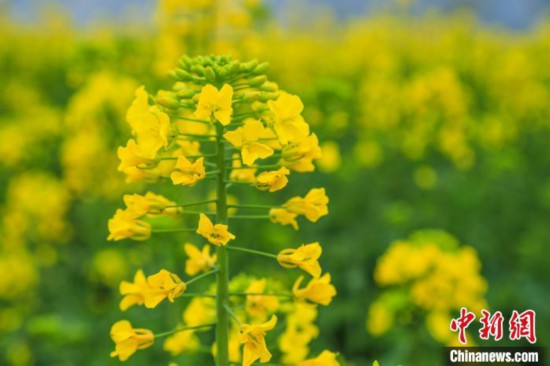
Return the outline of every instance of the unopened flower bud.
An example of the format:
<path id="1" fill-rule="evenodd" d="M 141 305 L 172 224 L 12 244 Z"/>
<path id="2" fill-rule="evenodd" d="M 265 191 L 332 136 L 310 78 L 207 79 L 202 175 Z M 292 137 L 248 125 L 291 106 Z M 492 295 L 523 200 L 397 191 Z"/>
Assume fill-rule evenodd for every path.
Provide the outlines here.
<path id="1" fill-rule="evenodd" d="M 252 87 L 258 87 L 263 84 L 267 81 L 267 77 L 265 75 L 261 75 L 253 78 L 248 81 L 248 84 Z"/>
<path id="2" fill-rule="evenodd" d="M 256 66 L 252 72 L 252 73 L 256 75 L 260 75 L 265 74 L 265 73 L 269 67 L 269 63 L 267 61 Z"/>
<path id="3" fill-rule="evenodd" d="M 262 102 L 266 102 L 270 100 L 274 100 L 278 98 L 278 93 L 272 92 L 274 93 L 261 93 L 260 97 L 260 101 Z"/>

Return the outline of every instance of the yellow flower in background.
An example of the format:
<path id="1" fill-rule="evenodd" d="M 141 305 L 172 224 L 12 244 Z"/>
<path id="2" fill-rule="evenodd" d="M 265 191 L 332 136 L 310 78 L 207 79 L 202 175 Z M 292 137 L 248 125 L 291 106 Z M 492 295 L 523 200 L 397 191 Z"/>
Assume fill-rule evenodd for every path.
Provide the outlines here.
<path id="1" fill-rule="evenodd" d="M 120 361 L 125 361 L 137 351 L 150 347 L 154 341 L 154 336 L 152 332 L 146 329 L 134 329 L 129 321 L 125 320 L 121 320 L 114 324 L 111 329 L 111 338 L 115 344 L 115 350 L 109 355 L 112 357 L 118 357 Z"/>
<path id="2" fill-rule="evenodd" d="M 286 186 L 288 182 L 288 178 L 286 176 L 291 173 L 287 168 L 283 167 L 276 171 L 261 172 L 256 178 L 255 186 L 261 190 L 269 190 L 269 192 L 274 192 L 282 189 Z"/>
<path id="3" fill-rule="evenodd" d="M 257 169 L 253 168 L 247 169 L 237 169 L 243 167 L 242 162 L 238 154 L 233 154 L 232 167 L 233 168 L 230 173 L 230 180 L 234 181 L 254 183 L 256 180 L 256 176 L 255 176 Z"/>
<path id="4" fill-rule="evenodd" d="M 327 273 L 319 278 L 312 278 L 304 288 L 300 289 L 300 285 L 305 277 L 302 276 L 298 278 L 295 283 L 292 290 L 295 297 L 299 299 L 305 299 L 317 304 L 328 306 L 336 294 L 336 288 L 330 283 L 331 277 L 329 273 Z"/>
<path id="5" fill-rule="evenodd" d="M 224 84 L 222 88 L 219 90 L 215 87 L 211 85 L 207 85 L 202 88 L 197 108 L 195 112 L 195 116 L 200 119 L 209 120 L 213 117 L 223 125 L 226 126 L 231 122 L 231 116 L 233 111 L 232 106 L 233 89 L 229 84 Z"/>
<path id="6" fill-rule="evenodd" d="M 284 208 L 271 208 L 269 214 L 270 220 L 274 223 L 280 224 L 284 226 L 290 225 L 295 229 L 293 230 L 298 230 L 299 227 L 296 218 L 299 214 L 291 212 Z"/>
<path id="7" fill-rule="evenodd" d="M 339 366 L 340 364 L 336 359 L 338 353 L 334 353 L 327 350 L 324 350 L 320 355 L 313 359 L 306 360 L 299 363 L 297 366 Z"/>
<path id="8" fill-rule="evenodd" d="M 260 140 L 265 133 L 266 129 L 260 121 L 252 119 L 247 119 L 242 127 L 240 127 L 233 131 L 229 131 L 224 134 L 224 138 L 234 146 L 241 149 L 242 160 L 245 165 L 253 165 L 257 159 L 264 159 L 272 155 L 274 151 L 271 147 L 264 143 Z"/>
<path id="9" fill-rule="evenodd" d="M 283 364 L 295 364 L 305 359 L 309 353 L 309 344 L 319 333 L 319 329 L 314 323 L 317 317 L 318 311 L 316 305 L 310 304 L 303 301 L 295 302 L 288 311 L 286 319 L 286 328 L 279 338 L 279 347 L 283 353 L 282 360 Z"/>
<path id="10" fill-rule="evenodd" d="M 242 324 L 240 328 L 239 338 L 239 342 L 244 345 L 242 366 L 249 366 L 257 360 L 259 359 L 262 363 L 268 362 L 272 356 L 267 348 L 265 338 L 266 332 L 273 329 L 277 322 L 277 318 L 274 314 L 267 323 L 251 325 L 247 324 Z"/>
<path id="11" fill-rule="evenodd" d="M 156 274 L 148 277 L 147 281 L 149 288 L 144 294 L 144 303 L 147 308 L 154 308 L 167 297 L 170 302 L 174 302 L 174 299 L 183 293 L 186 289 L 186 284 L 175 274 L 163 269 Z"/>
<path id="12" fill-rule="evenodd" d="M 207 297 L 194 297 L 186 308 L 183 313 L 183 322 L 188 326 L 196 326 L 204 324 L 209 324 L 215 322 L 216 318 L 216 306 L 215 299 Z"/>
<path id="13" fill-rule="evenodd" d="M 165 212 L 165 207 L 175 205 L 175 202 L 171 201 L 163 196 L 149 191 L 143 196 L 138 194 L 124 195 L 123 199 L 128 211 L 135 213 L 139 217 L 149 214 L 168 213 L 177 213 L 177 208 L 168 208 Z"/>
<path id="14" fill-rule="evenodd" d="M 342 163 L 342 159 L 339 144 L 335 141 L 327 141 L 322 144 L 321 150 L 322 152 L 318 158 L 317 164 L 320 170 L 325 173 L 331 173 L 336 171 L 340 168 Z"/>
<path id="15" fill-rule="evenodd" d="M 266 321 L 268 313 L 272 313 L 278 310 L 280 305 L 277 296 L 248 295 L 246 295 L 246 305 L 245 310 L 250 316 L 261 321 Z M 265 293 L 266 285 L 267 283 L 265 278 L 252 281 L 246 290 L 245 293 L 260 294 Z"/>
<path id="16" fill-rule="evenodd" d="M 192 163 L 184 156 L 179 155 L 175 166 L 175 170 L 171 173 L 170 177 L 174 185 L 192 186 L 204 178 L 206 174 L 204 164 L 204 158 L 201 157 Z"/>
<path id="17" fill-rule="evenodd" d="M 108 236 L 107 240 L 117 241 L 129 238 L 130 239 L 140 241 L 147 240 L 151 234 L 151 228 L 150 224 L 142 220 L 139 220 L 134 213 L 126 210 L 118 209 L 117 210 L 114 217 L 108 221 L 109 236 Z"/>
<path id="18" fill-rule="evenodd" d="M 304 215 L 309 221 L 314 222 L 318 221 L 319 218 L 328 214 L 328 206 L 329 201 L 324 188 L 316 188 L 309 191 L 305 197 L 295 197 L 286 202 L 284 206 L 289 212 Z"/>
<path id="19" fill-rule="evenodd" d="M 225 246 L 231 240 L 237 238 L 228 231 L 228 226 L 223 224 L 213 224 L 211 220 L 205 215 L 201 213 L 200 216 L 198 227 L 196 232 L 207 239 L 210 244 L 217 246 Z"/>
<path id="20" fill-rule="evenodd" d="M 285 93 L 281 93 L 278 99 L 274 101 L 268 101 L 268 106 L 274 116 L 273 127 L 281 143 L 285 145 L 289 142 L 299 140 L 305 137 L 309 134 L 309 127 L 303 119 L 301 115 L 304 107 L 302 102 L 298 96 L 292 95 Z"/>
<path id="21" fill-rule="evenodd" d="M 277 259 L 280 265 L 286 268 L 300 268 L 316 278 L 321 277 L 321 267 L 318 261 L 322 253 L 322 249 L 318 242 L 302 245 L 296 249 L 284 249 L 278 254 Z"/>
<path id="22" fill-rule="evenodd" d="M 311 172 L 315 170 L 315 166 L 313 164 L 313 160 L 318 159 L 322 157 L 322 151 L 319 145 L 318 137 L 314 134 L 299 139 L 286 145 L 282 148 L 280 164 L 300 173 Z"/>
<path id="23" fill-rule="evenodd" d="M 167 114 L 163 113 L 155 106 L 151 107 L 148 102 L 148 94 L 142 85 L 135 91 L 135 98 L 127 113 L 126 118 L 136 136 L 137 142 L 146 157 L 154 158 L 160 148 L 168 146 L 168 137 L 170 133 L 170 120 Z"/>
<path id="24" fill-rule="evenodd" d="M 163 349 L 168 352 L 173 356 L 179 355 L 183 353 L 191 353 L 199 349 L 200 345 L 200 340 L 196 335 L 194 330 L 186 330 L 177 332 L 166 339 L 163 345 Z"/>
<path id="25" fill-rule="evenodd" d="M 217 258 L 216 254 L 210 254 L 210 245 L 205 245 L 202 249 L 202 251 L 192 244 L 186 243 L 184 246 L 184 250 L 188 257 L 185 264 L 185 271 L 189 276 L 193 276 L 197 274 L 202 271 L 207 271 L 215 265 Z"/>
<path id="26" fill-rule="evenodd" d="M 121 311 L 125 311 L 129 308 L 135 305 L 143 305 L 145 302 L 145 294 L 150 288 L 144 273 L 140 268 L 135 274 L 133 283 L 131 282 L 123 281 L 120 283 L 119 290 L 120 294 L 124 296 L 119 305 Z"/>

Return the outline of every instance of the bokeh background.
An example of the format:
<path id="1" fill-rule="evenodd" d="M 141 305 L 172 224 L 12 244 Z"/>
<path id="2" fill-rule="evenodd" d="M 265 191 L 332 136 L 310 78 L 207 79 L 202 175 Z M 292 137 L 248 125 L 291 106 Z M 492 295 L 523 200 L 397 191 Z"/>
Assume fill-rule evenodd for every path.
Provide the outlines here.
<path id="1" fill-rule="evenodd" d="M 0 10 L 0 365 L 117 365 L 110 357 L 109 325 L 119 319 L 117 283 L 132 276 L 138 266 L 184 268 L 183 238 L 161 238 L 145 244 L 107 242 L 107 220 L 121 204 L 122 193 L 144 190 L 145 186 L 127 185 L 117 170 L 116 147 L 126 142 L 130 132 L 124 118 L 136 87 L 144 83 L 151 90 L 170 87 L 168 73 L 182 54 L 229 53 L 243 60 L 254 58 L 271 62 L 269 77 L 286 90 L 303 97 L 306 118 L 320 138 L 324 153 L 313 176 L 295 177 L 284 194 L 300 196 L 311 183 L 328 188 L 331 214 L 316 225 L 305 225 L 299 233 L 266 224 L 239 228 L 238 237 L 268 251 L 284 248 L 289 243 L 319 241 L 324 245 L 323 267 L 332 274 L 339 293 L 330 308 L 319 310 L 320 335 L 311 346 L 314 354 L 325 348 L 341 352 L 343 365 L 368 365 L 376 358 L 384 365 L 442 365 L 441 346 L 457 343 L 447 324 L 461 306 L 501 310 L 508 319 L 511 310 L 536 310 L 538 345 L 550 343 L 550 248 L 550 32 L 546 1 L 309 1 L 210 0 L 106 1 L 3 1 Z M 128 365 L 209 364 L 205 359 L 191 355 L 169 356 L 160 346 L 129 359 Z M 143 324 L 172 325 L 182 310 L 176 307 L 160 312 L 135 311 L 130 316 Z M 272 274 L 275 266 L 266 268 L 263 262 L 241 263 L 236 258 L 234 264 L 257 276 Z M 525 345 L 524 341 L 503 340 L 498 345 Z M 470 339 L 477 344 L 495 344 L 478 340 L 473 329 Z M 258 195 L 250 191 L 249 201 L 258 200 Z"/>

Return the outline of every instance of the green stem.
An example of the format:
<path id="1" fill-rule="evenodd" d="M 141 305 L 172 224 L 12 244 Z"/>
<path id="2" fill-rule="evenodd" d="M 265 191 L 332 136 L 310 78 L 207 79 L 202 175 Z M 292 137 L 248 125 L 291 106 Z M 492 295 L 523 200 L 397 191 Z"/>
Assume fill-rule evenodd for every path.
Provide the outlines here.
<path id="1" fill-rule="evenodd" d="M 230 316 L 239 326 L 243 324 L 242 323 L 238 318 L 233 312 L 229 306 L 228 305 L 224 305 L 225 309 Z"/>
<path id="2" fill-rule="evenodd" d="M 177 117 L 174 119 L 181 120 L 195 122 L 206 124 L 210 125 L 210 122 L 205 120 L 196 119 L 184 117 Z"/>
<path id="3" fill-rule="evenodd" d="M 270 219 L 270 216 L 268 215 L 233 215 L 228 217 L 230 219 Z"/>
<path id="4" fill-rule="evenodd" d="M 152 229 L 151 232 L 154 233 L 167 233 L 186 232 L 194 232 L 198 229 L 190 228 L 170 228 L 168 229 Z"/>
<path id="5" fill-rule="evenodd" d="M 229 300 L 229 274 L 228 253 L 225 246 L 218 246 L 217 251 L 218 265 L 219 271 L 217 275 L 217 293 L 216 302 L 217 318 L 216 339 L 217 349 L 216 366 L 229 366 L 229 314 L 225 306 Z M 225 160 L 226 156 L 223 136 L 224 130 L 221 124 L 216 124 L 217 146 L 217 159 L 219 171 L 217 182 L 217 192 L 216 223 L 223 224 L 227 224 L 227 194 L 225 182 L 226 178 L 226 171 Z"/>
<path id="6" fill-rule="evenodd" d="M 199 297 L 214 298 L 217 296 L 215 295 L 209 294 L 191 293 L 183 293 L 177 296 L 179 297 L 177 298 L 182 297 Z"/>
<path id="7" fill-rule="evenodd" d="M 259 165 L 243 166 L 239 167 L 229 168 L 229 170 L 238 170 L 257 169 L 277 169 L 281 167 L 282 166 L 275 164 L 271 164 L 273 165 Z"/>
<path id="8" fill-rule="evenodd" d="M 219 269 L 216 268 L 216 269 L 210 271 L 194 277 L 187 281 L 186 280 L 186 285 L 192 284 L 194 282 L 208 276 L 212 274 L 218 273 Z"/>
<path id="9" fill-rule="evenodd" d="M 195 206 L 217 202 L 217 200 L 215 199 L 209 199 L 211 200 L 207 200 L 190 203 L 186 204 L 174 205 L 169 205 L 164 207 L 165 209 L 168 208 L 177 208 L 182 207 L 180 208 Z"/>
<path id="10" fill-rule="evenodd" d="M 246 248 L 231 246 L 227 246 L 227 249 L 237 251 L 245 252 L 257 255 L 273 258 L 277 259 L 277 255 L 269 253 L 259 251 Z"/>
<path id="11" fill-rule="evenodd" d="M 216 323 L 212 323 L 210 324 L 206 324 L 194 326 L 184 327 L 174 329 L 170 331 L 159 333 L 154 335 L 155 339 L 161 338 L 164 337 L 183 331 L 197 329 L 208 327 L 212 327 L 216 325 Z"/>
<path id="12" fill-rule="evenodd" d="M 234 205 L 229 205 L 226 207 L 231 208 L 239 208 L 258 209 L 266 209 L 277 208 L 281 208 L 282 206 L 265 205 L 249 204 L 232 204 Z"/>
<path id="13" fill-rule="evenodd" d="M 230 184 L 240 184 L 251 185 L 254 183 L 241 181 L 228 180 L 230 181 L 226 181 L 223 183 Z"/>

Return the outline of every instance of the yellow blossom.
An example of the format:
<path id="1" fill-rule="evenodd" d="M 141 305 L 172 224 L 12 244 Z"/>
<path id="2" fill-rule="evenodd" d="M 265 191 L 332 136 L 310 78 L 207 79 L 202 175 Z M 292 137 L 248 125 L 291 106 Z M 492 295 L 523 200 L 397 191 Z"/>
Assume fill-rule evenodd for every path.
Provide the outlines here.
<path id="1" fill-rule="evenodd" d="M 288 182 L 288 178 L 286 176 L 291 173 L 287 168 L 283 167 L 276 171 L 263 172 L 259 174 L 256 178 L 256 187 L 261 190 L 269 190 L 269 192 L 274 192 L 282 189 L 286 186 Z"/>
<path id="2" fill-rule="evenodd" d="M 127 143 L 126 147 L 118 147 L 117 153 L 120 161 L 120 163 L 117 170 L 126 174 L 130 170 L 140 168 L 149 165 L 154 161 L 151 158 L 147 157 L 145 153 L 142 149 L 136 142 L 134 139 L 130 139 Z"/>
<path id="3" fill-rule="evenodd" d="M 169 208 L 165 210 L 165 207 L 175 205 L 175 203 L 161 195 L 158 195 L 152 192 L 148 192 L 144 195 L 135 194 L 129 195 L 124 195 L 123 199 L 128 211 L 135 213 L 138 216 L 151 215 L 162 212 L 171 213 L 176 213 L 178 208 Z"/>
<path id="4" fill-rule="evenodd" d="M 176 356 L 183 353 L 188 353 L 196 351 L 200 346 L 200 341 L 193 330 L 186 330 L 177 332 L 166 339 L 163 345 L 164 350 L 168 352 L 173 356 Z"/>
<path id="5" fill-rule="evenodd" d="M 192 186 L 200 180 L 204 179 L 205 175 L 204 158 L 199 158 L 192 164 L 184 155 L 179 155 L 175 167 L 175 169 L 170 176 L 172 183 L 176 185 L 180 184 L 186 186 Z"/>
<path id="6" fill-rule="evenodd" d="M 267 318 L 267 313 L 273 313 L 278 309 L 280 305 L 277 297 L 273 296 L 251 295 L 247 295 L 246 300 L 246 312 L 252 317 L 262 321 Z M 266 284 L 266 278 L 252 281 L 246 290 L 246 293 L 261 294 L 265 292 Z"/>
<path id="7" fill-rule="evenodd" d="M 196 326 L 215 322 L 216 318 L 216 306 L 215 299 L 207 297 L 193 297 L 189 304 L 183 313 L 183 319 L 184 323 L 188 326 Z"/>
<path id="8" fill-rule="evenodd" d="M 170 132 L 170 121 L 168 115 L 162 112 L 155 106 L 151 107 L 148 103 L 148 95 L 143 85 L 135 91 L 135 98 L 127 113 L 126 118 L 136 136 L 138 144 L 147 158 L 154 158 L 161 147 L 168 145 L 168 136 Z"/>
<path id="9" fill-rule="evenodd" d="M 242 160 L 245 165 L 253 165 L 257 159 L 264 159 L 272 155 L 274 151 L 271 147 L 261 142 L 261 138 L 266 129 L 260 121 L 252 119 L 247 119 L 242 127 L 240 127 L 233 131 L 229 131 L 224 134 L 224 138 L 234 146 L 241 149 Z"/>
<path id="10" fill-rule="evenodd" d="M 257 170 L 256 168 L 244 169 L 238 169 L 243 166 L 242 161 L 238 158 L 239 154 L 235 154 L 231 157 L 233 158 L 232 163 L 232 168 L 230 174 L 230 180 L 234 181 L 254 183 L 256 179 L 255 175 Z"/>
<path id="11" fill-rule="evenodd" d="M 213 117 L 223 125 L 226 126 L 231 122 L 231 115 L 233 111 L 232 106 L 232 102 L 233 90 L 231 86 L 225 83 L 219 92 L 218 89 L 211 85 L 207 85 L 202 88 L 197 108 L 195 112 L 195 116 L 200 119 L 209 120 Z"/>
<path id="12" fill-rule="evenodd" d="M 301 115 L 304 105 L 298 96 L 282 93 L 276 101 L 268 101 L 268 107 L 274 115 L 274 120 L 273 127 L 281 143 L 285 145 L 289 142 L 292 142 L 303 138 L 309 134 L 309 127 L 303 119 Z"/>
<path id="13" fill-rule="evenodd" d="M 218 224 L 214 225 L 209 218 L 205 215 L 201 213 L 198 226 L 196 233 L 206 238 L 212 245 L 221 246 L 225 246 L 230 240 L 235 239 L 235 236 L 228 231 L 228 225 Z"/>
<path id="14" fill-rule="evenodd" d="M 184 250 L 188 257 L 185 264 L 185 271 L 189 276 L 193 276 L 202 271 L 206 271 L 210 269 L 215 265 L 217 258 L 216 254 L 210 255 L 210 246 L 205 245 L 201 251 L 195 246 L 187 242 L 184 246 Z"/>
<path id="15" fill-rule="evenodd" d="M 304 278 L 303 276 L 298 278 L 293 287 L 293 293 L 296 298 L 310 300 L 308 301 L 326 306 L 329 305 L 336 293 L 335 287 L 330 283 L 331 277 L 329 273 L 327 273 L 319 278 L 312 278 L 304 288 L 300 289 L 300 285 Z"/>
<path id="16" fill-rule="evenodd" d="M 305 197 L 295 197 L 289 200 L 284 206 L 289 212 L 291 212 L 304 215 L 309 221 L 316 222 L 319 218 L 328 214 L 328 208 L 327 206 L 329 201 L 324 188 L 316 188 L 309 191 Z"/>
<path id="17" fill-rule="evenodd" d="M 274 223 L 282 224 L 283 226 L 290 225 L 296 230 L 299 228 L 296 218 L 299 214 L 291 212 L 284 208 L 274 208 L 269 211 L 270 220 Z"/>
<path id="18" fill-rule="evenodd" d="M 150 347 L 154 341 L 154 335 L 150 330 L 144 329 L 134 329 L 129 321 L 125 320 L 121 320 L 114 324 L 111 329 L 111 338 L 115 344 L 115 350 L 109 355 L 112 357 L 118 357 L 120 361 L 125 361 L 138 350 L 144 349 Z"/>
<path id="19" fill-rule="evenodd" d="M 147 281 L 149 288 L 144 294 L 144 303 L 147 308 L 154 308 L 162 301 L 166 298 L 171 302 L 185 291 L 186 285 L 177 275 L 163 269 L 154 275 L 148 276 Z"/>
<path id="20" fill-rule="evenodd" d="M 336 360 L 337 354 L 329 351 L 325 349 L 320 355 L 313 359 L 311 359 L 300 362 L 297 366 L 340 366 L 339 362 Z"/>
<path id="21" fill-rule="evenodd" d="M 145 276 L 141 269 L 136 272 L 134 278 L 134 282 L 121 281 L 119 288 L 120 294 L 124 296 L 119 305 L 121 311 L 125 311 L 132 306 L 137 305 L 143 305 L 145 301 L 145 294 L 149 289 L 149 285 Z"/>
<path id="22" fill-rule="evenodd" d="M 315 167 L 312 160 L 319 159 L 322 155 L 317 136 L 314 134 L 311 135 L 297 140 L 284 146 L 282 150 L 280 163 L 292 170 L 303 173 L 306 172 L 311 172 L 315 170 Z"/>
<path id="23" fill-rule="evenodd" d="M 268 322 L 261 324 L 252 325 L 246 324 L 241 325 L 239 336 L 239 343 L 244 344 L 243 357 L 243 362 L 242 366 L 249 366 L 257 360 L 259 359 L 262 363 L 268 362 L 272 356 L 267 348 L 265 340 L 266 332 L 274 328 L 277 322 L 277 318 L 274 314 Z"/>
<path id="24" fill-rule="evenodd" d="M 321 273 L 321 268 L 318 260 L 322 254 L 322 249 L 318 242 L 300 246 L 296 249 L 284 249 L 278 254 L 277 259 L 280 265 L 286 268 L 295 268 L 297 267 L 302 269 L 316 278 L 320 277 Z"/>
<path id="25" fill-rule="evenodd" d="M 318 313 L 316 305 L 309 304 L 302 301 L 298 301 L 293 304 L 293 306 L 287 314 L 287 325 L 285 330 L 279 339 L 279 346 L 283 354 L 282 361 L 286 364 L 295 364 L 305 359 L 309 352 L 309 344 L 319 333 L 319 329 L 314 323 Z"/>
<path id="26" fill-rule="evenodd" d="M 139 220 L 134 213 L 126 210 L 118 209 L 117 210 L 114 217 L 108 221 L 108 225 L 109 233 L 108 240 L 119 241 L 128 238 L 140 241 L 147 240 L 151 234 L 151 228 L 150 224 L 142 220 Z"/>

